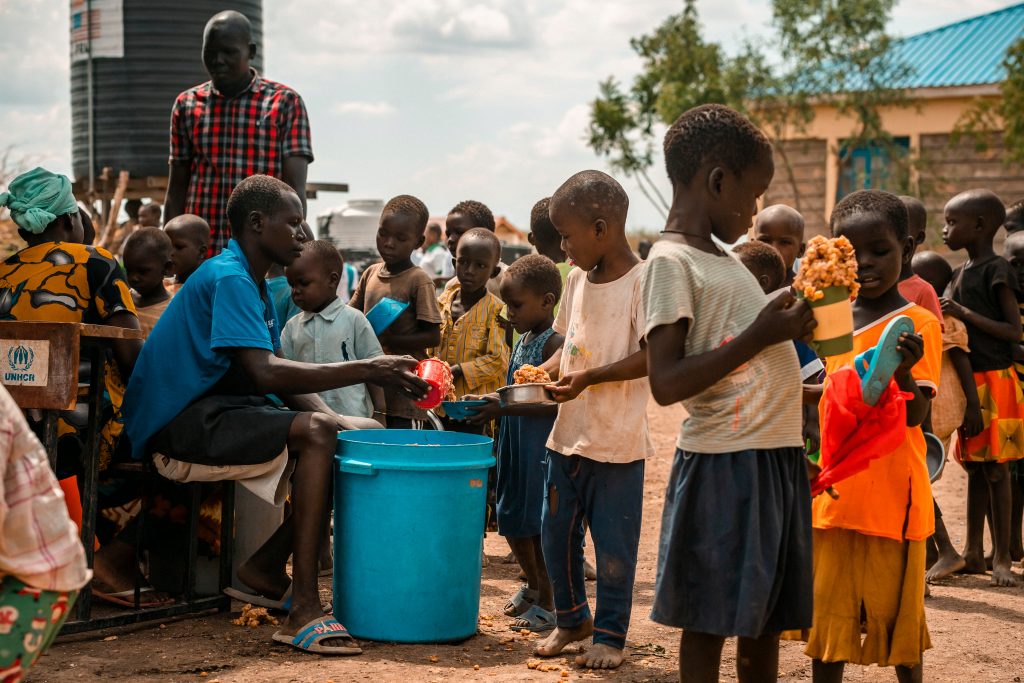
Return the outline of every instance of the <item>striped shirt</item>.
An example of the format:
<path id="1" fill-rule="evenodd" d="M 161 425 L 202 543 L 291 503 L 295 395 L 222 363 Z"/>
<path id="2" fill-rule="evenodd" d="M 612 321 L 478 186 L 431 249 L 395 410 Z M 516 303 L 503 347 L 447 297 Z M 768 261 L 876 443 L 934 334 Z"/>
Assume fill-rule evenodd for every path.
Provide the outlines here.
<path id="1" fill-rule="evenodd" d="M 49 465 L 46 453 L 39 441 L 29 428 L 19 408 L 5 388 L 0 385 L 0 474 L 2 481 L 0 496 L 0 577 L 11 575 L 33 588 L 55 591 L 70 591 L 82 588 L 90 579 L 90 572 L 86 565 L 84 551 L 75 527 L 69 517 L 62 491 Z"/>
<path id="2" fill-rule="evenodd" d="M 438 299 L 442 319 L 441 326 L 441 341 L 439 347 L 432 350 L 431 355 L 453 365 L 461 365 L 462 375 L 455 380 L 454 389 L 456 396 L 460 398 L 467 393 L 481 395 L 494 392 L 503 385 L 510 358 L 510 350 L 505 341 L 504 330 L 498 325 L 498 318 L 503 306 L 501 300 L 489 292 L 457 320 L 453 320 L 452 303 L 462 290 L 458 282 L 445 290 Z"/>
<path id="3" fill-rule="evenodd" d="M 748 362 L 732 371 L 708 389 L 682 402 L 690 416 L 683 422 L 677 444 L 680 449 L 696 453 L 725 453 L 753 449 L 770 449 L 802 446 L 801 374 L 794 346 L 790 341 L 766 347 Z M 689 324 L 684 351 L 687 357 L 708 353 L 731 341 L 751 325 L 768 301 L 753 275 L 737 260 L 726 254 L 711 254 L 674 242 L 659 240 L 651 249 L 643 284 L 643 293 L 647 334 L 657 327 L 687 320 Z"/>

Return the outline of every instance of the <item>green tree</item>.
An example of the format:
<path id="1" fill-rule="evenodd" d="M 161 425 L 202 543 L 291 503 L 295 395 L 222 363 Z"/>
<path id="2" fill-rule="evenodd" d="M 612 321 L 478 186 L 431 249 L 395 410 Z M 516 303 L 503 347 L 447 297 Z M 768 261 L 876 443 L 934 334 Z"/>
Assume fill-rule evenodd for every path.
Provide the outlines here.
<path id="1" fill-rule="evenodd" d="M 957 142 L 962 136 L 967 135 L 973 139 L 978 150 L 982 151 L 988 147 L 994 132 L 1002 131 L 1006 163 L 1024 161 L 1024 37 L 1011 44 L 1003 61 L 1005 78 L 1000 85 L 1000 98 L 988 99 L 978 99 L 963 115 L 954 129 L 953 142 Z"/>
<path id="2" fill-rule="evenodd" d="M 893 160 L 904 158 L 882 124 L 881 111 L 886 106 L 906 106 L 906 95 L 898 86 L 909 72 L 891 57 L 891 40 L 885 29 L 895 0 L 773 0 L 773 35 L 765 41 L 746 40 L 735 54 L 729 55 L 717 44 L 703 38 L 694 0 L 685 0 L 682 12 L 669 17 L 651 33 L 631 40 L 632 49 L 641 57 L 643 66 L 628 92 L 612 78 L 601 83 L 598 96 L 591 104 L 588 144 L 615 169 L 635 178 L 645 193 L 664 214 L 668 207 L 647 174 L 652 164 L 656 125 L 670 125 L 683 111 L 703 103 L 722 102 L 744 113 L 771 138 L 799 208 L 800 196 L 785 146 L 777 143 L 805 132 L 813 117 L 812 103 L 826 101 L 858 123 L 839 153 L 844 162 L 850 150 L 868 143 L 891 151 Z"/>

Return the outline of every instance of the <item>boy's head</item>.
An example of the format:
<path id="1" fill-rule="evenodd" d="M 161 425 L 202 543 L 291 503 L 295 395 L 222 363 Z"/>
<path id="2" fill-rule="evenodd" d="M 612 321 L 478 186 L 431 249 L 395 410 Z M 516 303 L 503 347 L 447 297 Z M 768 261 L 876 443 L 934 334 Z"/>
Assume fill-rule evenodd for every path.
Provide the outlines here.
<path id="1" fill-rule="evenodd" d="M 782 256 L 775 248 L 766 243 L 754 240 L 737 245 L 732 250 L 732 254 L 754 275 L 764 293 L 776 291 L 782 287 L 786 278 L 786 270 Z"/>
<path id="2" fill-rule="evenodd" d="M 639 257 L 643 260 L 647 260 L 650 252 L 653 246 L 653 244 L 650 240 L 644 239 L 638 242 L 638 253 Z"/>
<path id="3" fill-rule="evenodd" d="M 301 252 L 302 243 L 307 240 L 303 227 L 304 219 L 302 205 L 295 191 L 283 181 L 270 176 L 257 174 L 242 180 L 234 189 L 228 199 L 226 209 L 233 236 L 246 249 L 253 249 L 267 258 L 270 262 L 285 266 L 291 263 Z"/>
<path id="4" fill-rule="evenodd" d="M 481 202 L 473 200 L 464 200 L 453 207 L 447 216 L 445 229 L 447 246 L 452 257 L 456 257 L 456 251 L 459 240 L 465 233 L 474 228 L 484 228 L 495 233 L 496 225 L 493 214 L 489 208 Z"/>
<path id="5" fill-rule="evenodd" d="M 767 207 L 756 215 L 755 230 L 755 239 L 772 247 L 779 253 L 783 261 L 786 273 L 793 273 L 794 265 L 797 259 L 803 256 L 806 246 L 804 238 L 805 222 L 803 216 L 796 210 L 786 205 L 778 204 Z"/>
<path id="6" fill-rule="evenodd" d="M 210 228 L 207 222 L 199 216 L 192 214 L 182 214 L 167 222 L 163 229 L 171 241 L 172 248 L 171 257 L 174 274 L 178 283 L 184 283 L 187 279 L 199 266 L 208 254 L 210 238 Z"/>
<path id="7" fill-rule="evenodd" d="M 383 209 L 376 238 L 376 246 L 385 264 L 392 266 L 411 264 L 410 259 L 412 253 L 423 244 L 425 231 L 429 217 L 429 213 L 424 203 L 416 197 L 409 195 L 400 195 L 390 199 Z"/>
<path id="8" fill-rule="evenodd" d="M 303 245 L 301 254 L 285 270 L 293 301 L 297 307 L 304 311 L 318 313 L 337 298 L 337 291 L 343 272 L 343 261 L 341 255 L 331 242 L 324 240 L 314 240 Z"/>
<path id="9" fill-rule="evenodd" d="M 546 197 L 536 202 L 531 211 L 529 241 L 536 249 L 538 253 L 547 257 L 556 263 L 564 262 L 566 257 L 561 245 L 561 238 L 551 221 L 549 213 L 551 197 Z"/>
<path id="10" fill-rule="evenodd" d="M 442 235 L 442 230 L 441 225 L 435 222 L 430 222 L 425 231 L 424 236 L 425 240 L 423 245 L 424 249 L 440 242 Z"/>
<path id="11" fill-rule="evenodd" d="M 860 296 L 869 299 L 876 299 L 887 293 L 898 284 L 903 264 L 911 259 L 914 247 L 907 231 L 907 209 L 896 195 L 878 190 L 861 190 L 848 195 L 837 204 L 830 217 L 830 225 L 833 236 L 846 236 L 854 247 L 858 269 L 857 279 L 860 284 Z"/>
<path id="12" fill-rule="evenodd" d="M 600 263 L 601 259 L 613 249 L 625 242 L 625 224 L 629 202 L 627 194 L 615 179 L 601 171 L 589 170 L 572 175 L 552 196 L 549 211 L 551 220 L 562 239 L 562 245 L 567 255 L 576 265 L 584 270 L 590 270 Z"/>
<path id="13" fill-rule="evenodd" d="M 1008 234 L 1024 230 L 1024 200 L 1020 200 L 1006 208 L 1006 216 L 1003 224 Z"/>
<path id="14" fill-rule="evenodd" d="M 925 207 L 921 201 L 916 198 L 902 194 L 899 198 L 904 205 L 908 215 L 908 234 L 913 240 L 915 249 L 925 242 L 927 235 L 927 212 Z"/>
<path id="15" fill-rule="evenodd" d="M 950 249 L 957 250 L 966 248 L 970 245 L 990 245 L 995 234 L 1006 218 L 1006 209 L 997 195 L 989 190 L 983 189 L 976 189 L 963 192 L 953 197 L 944 207 L 945 226 L 943 230 L 943 238 Z"/>
<path id="16" fill-rule="evenodd" d="M 767 190 L 774 173 L 771 145 L 765 135 L 741 114 L 726 106 L 718 104 L 707 104 L 690 109 L 679 117 L 666 133 L 664 144 L 666 166 L 676 199 L 684 194 L 688 197 L 682 203 L 698 206 L 710 219 L 712 234 L 731 245 L 750 228 L 752 218 L 757 212 L 757 200 Z"/>
<path id="17" fill-rule="evenodd" d="M 1003 256 L 1009 263 L 1016 277 L 1020 291 L 1024 293 L 1024 232 L 1017 231 L 1009 234 L 1004 244 Z"/>
<path id="18" fill-rule="evenodd" d="M 517 333 L 524 334 L 546 321 L 550 321 L 554 308 L 561 298 L 562 282 L 558 268 L 552 260 L 542 254 L 528 254 L 516 260 L 506 269 L 501 282 L 501 297 L 507 309 L 507 318 Z"/>
<path id="19" fill-rule="evenodd" d="M 138 212 L 138 224 L 143 227 L 157 227 L 161 226 L 162 210 L 161 204 L 152 202 L 142 206 Z"/>
<path id="20" fill-rule="evenodd" d="M 456 275 L 463 292 L 477 292 L 485 289 L 488 281 L 499 274 L 498 264 L 501 253 L 501 244 L 495 234 L 484 228 L 474 228 L 463 235 L 458 244 L 455 262 Z"/>
<path id="21" fill-rule="evenodd" d="M 163 279 L 172 275 L 171 254 L 172 250 L 171 241 L 164 231 L 156 227 L 143 227 L 130 235 L 124 247 L 124 264 L 129 285 L 143 298 L 149 298 L 164 288 Z"/>
<path id="22" fill-rule="evenodd" d="M 922 251 L 914 255 L 911 262 L 913 272 L 928 283 L 934 290 L 937 296 L 942 297 L 952 278 L 952 267 L 944 258 L 934 251 Z"/>
<path id="23" fill-rule="evenodd" d="M 142 206 L 142 201 L 139 199 L 130 199 L 125 201 L 124 208 L 129 220 L 137 222 L 140 209 Z"/>

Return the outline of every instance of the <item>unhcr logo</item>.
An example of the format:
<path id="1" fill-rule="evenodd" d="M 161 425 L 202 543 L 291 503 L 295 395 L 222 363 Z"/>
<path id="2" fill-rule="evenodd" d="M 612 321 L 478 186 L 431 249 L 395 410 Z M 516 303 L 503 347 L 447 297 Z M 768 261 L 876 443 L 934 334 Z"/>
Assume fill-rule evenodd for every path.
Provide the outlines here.
<path id="1" fill-rule="evenodd" d="M 35 382 L 35 374 L 30 372 L 35 360 L 35 352 L 32 348 L 21 345 L 10 347 L 7 354 L 8 368 L 4 374 L 4 382 Z"/>

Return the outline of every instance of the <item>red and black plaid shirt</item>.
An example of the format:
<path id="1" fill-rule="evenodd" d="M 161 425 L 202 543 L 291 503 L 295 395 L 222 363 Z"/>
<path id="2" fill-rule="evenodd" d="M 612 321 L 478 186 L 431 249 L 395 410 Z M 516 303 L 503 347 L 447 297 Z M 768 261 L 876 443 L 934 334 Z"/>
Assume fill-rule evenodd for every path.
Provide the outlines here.
<path id="1" fill-rule="evenodd" d="M 172 109 L 170 131 L 170 162 L 191 162 L 191 177 L 184 212 L 200 215 L 211 225 L 211 254 L 217 254 L 225 247 L 231 234 L 226 212 L 227 199 L 234 187 L 242 180 L 254 174 L 264 174 L 281 178 L 285 157 L 301 156 L 313 161 L 309 120 L 303 101 L 295 91 L 281 84 L 262 78 L 253 70 L 253 79 L 245 90 L 234 97 L 226 98 L 207 82 L 183 92 L 178 96 Z"/>

